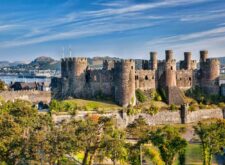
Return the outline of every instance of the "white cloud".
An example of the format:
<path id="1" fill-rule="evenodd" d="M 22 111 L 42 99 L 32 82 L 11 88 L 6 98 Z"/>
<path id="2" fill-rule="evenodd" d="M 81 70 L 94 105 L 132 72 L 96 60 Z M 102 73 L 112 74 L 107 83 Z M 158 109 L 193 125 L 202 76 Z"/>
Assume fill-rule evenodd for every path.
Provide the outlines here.
<path id="1" fill-rule="evenodd" d="M 192 51 L 196 53 L 194 57 L 196 59 L 198 59 L 198 55 L 197 53 L 199 50 L 206 49 L 210 50 L 213 53 L 209 56 L 213 57 L 224 56 L 224 54 L 222 54 L 222 51 L 225 51 L 224 49 L 225 43 L 225 26 L 221 27 L 212 29 L 205 31 L 192 33 L 188 34 L 178 35 L 167 37 L 163 37 L 158 39 L 152 40 L 147 43 L 147 46 L 151 49 L 163 51 L 166 49 L 173 49 L 180 54 L 184 52 L 182 51 Z M 178 59 L 182 59 L 184 57 L 182 56 L 177 56 Z M 221 52 L 220 53 L 220 54 L 217 53 Z"/>

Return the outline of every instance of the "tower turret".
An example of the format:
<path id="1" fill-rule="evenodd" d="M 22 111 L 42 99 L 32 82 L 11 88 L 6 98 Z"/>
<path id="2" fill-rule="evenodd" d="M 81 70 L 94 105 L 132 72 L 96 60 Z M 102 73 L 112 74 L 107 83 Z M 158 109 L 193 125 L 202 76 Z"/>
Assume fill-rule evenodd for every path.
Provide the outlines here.
<path id="1" fill-rule="evenodd" d="M 172 50 L 166 50 L 166 55 L 165 70 L 165 86 L 167 87 L 171 87 L 176 86 L 176 61 L 177 60 L 173 59 L 173 54 Z"/>
<path id="2" fill-rule="evenodd" d="M 157 70 L 158 64 L 157 56 L 157 52 L 150 52 L 150 69 L 155 70 Z"/>
<path id="3" fill-rule="evenodd" d="M 171 50 L 167 50 L 165 51 L 166 57 L 166 62 L 172 60 L 173 58 L 173 51 Z"/>
<path id="4" fill-rule="evenodd" d="M 62 58 L 61 61 L 61 77 L 63 78 L 68 77 L 68 64 L 66 59 L 64 58 Z"/>
<path id="5" fill-rule="evenodd" d="M 204 50 L 200 51 L 200 62 L 206 62 L 206 60 L 208 57 L 208 51 L 207 50 Z"/>
<path id="6" fill-rule="evenodd" d="M 123 60 L 119 62 L 116 62 L 115 65 L 115 76 L 114 74 L 115 82 L 115 101 L 120 105 L 124 107 L 126 107 L 129 105 L 134 105 L 136 104 L 135 89 L 135 62 L 132 60 Z"/>
<path id="7" fill-rule="evenodd" d="M 191 52 L 184 52 L 184 69 L 189 69 L 187 70 L 191 69 L 191 64 L 192 60 L 191 62 L 191 56 L 192 56 Z"/>

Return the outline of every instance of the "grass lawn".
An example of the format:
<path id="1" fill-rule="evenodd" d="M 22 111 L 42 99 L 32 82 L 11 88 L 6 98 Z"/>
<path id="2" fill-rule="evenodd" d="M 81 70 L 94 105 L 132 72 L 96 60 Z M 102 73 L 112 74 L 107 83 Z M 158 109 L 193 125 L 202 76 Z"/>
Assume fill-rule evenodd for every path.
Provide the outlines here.
<path id="1" fill-rule="evenodd" d="M 189 165 L 202 165 L 202 157 L 201 148 L 200 144 L 188 144 L 188 146 L 186 152 L 186 163 L 184 164 Z M 213 164 L 216 164 L 216 162 L 214 158 L 213 160 Z"/>
<path id="2" fill-rule="evenodd" d="M 122 109 L 122 107 L 112 102 L 106 101 L 95 101 L 91 100 L 77 99 L 73 99 L 71 100 L 65 100 L 62 102 L 67 102 L 76 104 L 77 105 L 79 109 L 84 110 L 90 111 L 95 110 L 103 111 L 118 110 Z"/>
<path id="3" fill-rule="evenodd" d="M 140 103 L 138 106 L 138 107 L 143 108 L 149 108 L 151 105 L 156 106 L 160 109 L 162 108 L 166 108 L 164 109 L 168 108 L 168 105 L 164 102 L 160 101 L 156 101 L 152 100 L 151 101 L 147 101 L 143 103 Z"/>

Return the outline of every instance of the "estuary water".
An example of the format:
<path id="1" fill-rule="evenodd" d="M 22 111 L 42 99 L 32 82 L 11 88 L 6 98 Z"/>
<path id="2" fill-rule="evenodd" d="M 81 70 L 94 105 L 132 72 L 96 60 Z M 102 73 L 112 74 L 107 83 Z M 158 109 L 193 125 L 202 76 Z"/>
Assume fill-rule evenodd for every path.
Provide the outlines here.
<path id="1" fill-rule="evenodd" d="M 49 78 L 20 78 L 16 76 L 0 76 L 0 80 L 4 81 L 6 84 L 10 84 L 12 82 L 49 82 L 52 80 Z"/>

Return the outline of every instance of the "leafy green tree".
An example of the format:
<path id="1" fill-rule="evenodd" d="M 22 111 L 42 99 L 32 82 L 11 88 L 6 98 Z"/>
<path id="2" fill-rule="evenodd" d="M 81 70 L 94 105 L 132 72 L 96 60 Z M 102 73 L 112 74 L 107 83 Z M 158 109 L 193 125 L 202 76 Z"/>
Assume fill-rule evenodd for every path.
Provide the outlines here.
<path id="1" fill-rule="evenodd" d="M 144 152 L 145 156 L 149 158 L 151 162 L 155 165 L 163 165 L 165 164 L 161 157 L 160 153 L 156 147 L 152 146 L 147 146 L 143 145 Z"/>
<path id="2" fill-rule="evenodd" d="M 76 142 L 74 144 L 74 148 L 76 148 L 80 151 L 83 151 L 84 153 L 84 157 L 82 161 L 82 163 L 83 165 L 92 164 L 94 158 L 98 149 L 99 149 L 101 142 L 103 136 L 105 132 L 110 132 L 113 122 L 111 118 L 104 117 L 96 118 L 87 117 L 85 120 L 76 121 L 76 120 L 70 122 L 69 124 L 72 126 L 74 126 L 74 134 L 76 138 Z"/>
<path id="3" fill-rule="evenodd" d="M 13 117 L 8 114 L 3 114 L 5 115 L 0 115 L 0 140 L 1 138 L 0 145 L 0 161 L 5 162 L 8 164 L 16 164 L 19 160 L 20 151 L 21 151 L 20 145 L 22 141 L 21 135 L 23 131 L 19 124 L 14 121 Z"/>
<path id="4" fill-rule="evenodd" d="M 146 137 L 150 128 L 149 125 L 148 125 L 143 117 L 138 117 L 140 118 L 135 119 L 133 123 L 129 124 L 126 129 L 127 135 L 132 137 L 133 138 L 138 138 L 136 139 L 144 138 Z"/>
<path id="5" fill-rule="evenodd" d="M 125 161 L 127 160 L 127 156 L 128 152 L 126 148 L 125 138 L 125 134 L 121 130 L 115 129 L 109 134 L 105 134 L 103 140 L 103 141 L 101 145 L 101 149 L 102 147 L 104 151 L 103 150 L 102 154 L 104 153 L 106 157 L 110 158 L 112 161 L 114 165 L 116 165 L 116 162 L 119 161 Z"/>
<path id="6" fill-rule="evenodd" d="M 58 101 L 54 99 L 52 100 L 51 101 L 49 105 L 50 112 L 59 112 L 61 108 L 61 104 L 60 101 Z"/>
<path id="7" fill-rule="evenodd" d="M 151 131 L 149 137 L 149 139 L 154 145 L 158 147 L 161 154 L 161 156 L 166 165 L 172 165 L 174 161 L 176 154 L 183 150 L 187 145 L 187 144 L 186 140 L 182 138 L 179 134 L 178 130 L 173 127 L 169 126 L 166 126 L 162 128 L 159 128 L 155 131 Z"/>
<path id="8" fill-rule="evenodd" d="M 218 120 L 215 122 L 200 122 L 194 127 L 195 131 L 195 132 L 199 137 L 201 141 L 203 156 L 203 163 L 204 165 L 208 165 L 212 164 L 212 158 L 213 154 L 215 154 L 221 152 L 220 149 L 221 147 L 225 146 L 225 121 L 223 120 Z"/>

